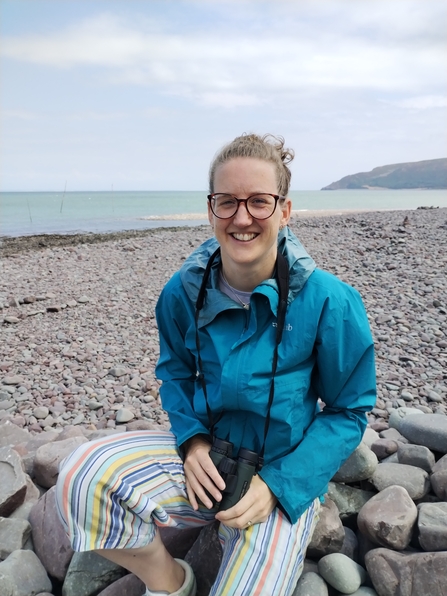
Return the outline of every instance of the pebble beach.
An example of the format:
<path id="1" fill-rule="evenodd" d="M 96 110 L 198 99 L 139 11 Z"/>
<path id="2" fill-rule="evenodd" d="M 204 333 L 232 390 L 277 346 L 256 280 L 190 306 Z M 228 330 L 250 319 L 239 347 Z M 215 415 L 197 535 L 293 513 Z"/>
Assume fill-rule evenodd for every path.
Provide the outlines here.
<path id="1" fill-rule="evenodd" d="M 91 430 L 108 428 L 138 420 L 166 425 L 167 419 L 160 406 L 154 369 L 158 356 L 158 342 L 154 308 L 162 287 L 191 251 L 211 234 L 208 225 L 194 228 L 175 228 L 102 235 L 27 237 L 3 240 L 0 289 L 0 417 L 37 432 L 73 425 L 81 425 Z M 378 401 L 369 418 L 373 426 L 385 424 L 392 408 L 411 404 L 425 412 L 447 413 L 447 209 L 418 209 L 410 211 L 388 211 L 293 218 L 290 225 L 319 267 L 328 270 L 359 290 L 366 306 L 376 345 Z"/>
<path id="2" fill-rule="evenodd" d="M 211 235 L 209 226 L 98 234 L 4 238 L 0 244 L 0 479 L 0 596 L 141 596 L 145 589 L 139 579 L 91 552 L 73 553 L 55 509 L 54 490 L 60 461 L 79 445 L 114 432 L 169 428 L 169 421 L 161 406 L 155 368 L 159 352 L 154 308 L 161 289 L 192 250 Z M 376 406 L 368 415 L 368 427 L 360 445 L 332 478 L 308 552 L 303 573 L 292 596 L 339 596 L 446 596 L 447 574 L 447 209 L 422 208 L 408 211 L 355 212 L 295 215 L 289 224 L 318 265 L 355 287 L 363 297 L 375 342 L 378 392 Z M 198 596 L 207 596 L 220 564 L 221 552 L 214 524 L 197 533 L 175 530 L 161 535 L 172 555 L 189 561 L 198 580 Z"/>

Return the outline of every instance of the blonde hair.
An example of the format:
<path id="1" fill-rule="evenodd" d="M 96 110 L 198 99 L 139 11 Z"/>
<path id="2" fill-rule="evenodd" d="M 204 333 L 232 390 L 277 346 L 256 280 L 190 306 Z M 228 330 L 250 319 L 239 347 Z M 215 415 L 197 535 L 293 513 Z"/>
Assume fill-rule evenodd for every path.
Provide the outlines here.
<path id="1" fill-rule="evenodd" d="M 255 158 L 260 159 L 273 164 L 275 167 L 278 186 L 278 193 L 286 197 L 289 191 L 291 176 L 291 172 L 288 166 L 294 157 L 294 151 L 284 147 L 284 138 L 280 136 L 277 137 L 270 134 L 266 134 L 262 136 L 252 133 L 241 135 L 223 147 L 216 155 L 211 164 L 209 174 L 209 189 L 210 193 L 214 193 L 214 179 L 217 168 L 221 165 L 232 159 L 240 157 Z"/>

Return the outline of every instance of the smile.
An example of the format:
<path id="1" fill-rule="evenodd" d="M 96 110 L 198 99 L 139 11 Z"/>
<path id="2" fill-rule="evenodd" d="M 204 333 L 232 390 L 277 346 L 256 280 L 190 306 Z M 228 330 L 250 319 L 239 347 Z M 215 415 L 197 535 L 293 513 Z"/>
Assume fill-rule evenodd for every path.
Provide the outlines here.
<path id="1" fill-rule="evenodd" d="M 254 233 L 249 233 L 251 234 L 246 233 L 244 234 L 238 233 L 240 234 L 234 233 L 233 232 L 232 237 L 239 241 L 247 242 L 254 239 L 258 234 Z"/>

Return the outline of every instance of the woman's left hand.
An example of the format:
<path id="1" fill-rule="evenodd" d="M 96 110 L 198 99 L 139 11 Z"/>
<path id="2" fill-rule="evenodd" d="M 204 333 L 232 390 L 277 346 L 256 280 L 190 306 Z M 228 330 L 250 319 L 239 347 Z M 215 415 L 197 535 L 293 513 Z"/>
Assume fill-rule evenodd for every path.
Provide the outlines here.
<path id="1" fill-rule="evenodd" d="M 215 517 L 224 524 L 230 527 L 241 529 L 246 528 L 253 524 L 266 521 L 268 517 L 276 505 L 277 499 L 267 485 L 260 476 L 256 475 L 252 480 L 249 489 L 242 499 L 235 505 L 226 511 L 219 511 Z"/>

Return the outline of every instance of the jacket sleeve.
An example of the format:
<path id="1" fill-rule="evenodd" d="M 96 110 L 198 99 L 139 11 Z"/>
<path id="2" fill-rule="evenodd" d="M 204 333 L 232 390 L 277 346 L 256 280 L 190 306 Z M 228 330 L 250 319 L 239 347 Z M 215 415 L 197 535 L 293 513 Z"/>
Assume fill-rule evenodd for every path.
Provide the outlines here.
<path id="1" fill-rule="evenodd" d="M 333 296 L 327 298 L 321 312 L 315 344 L 316 360 L 312 380 L 312 388 L 325 404 L 324 408 L 316 414 L 298 446 L 285 456 L 267 464 L 259 473 L 278 499 L 280 505 L 294 524 L 314 499 L 326 492 L 328 482 L 361 441 L 366 425 L 366 413 L 374 407 L 376 392 L 373 342 L 366 314 L 359 294 L 352 288 L 343 284 L 345 297 Z"/>
<path id="2" fill-rule="evenodd" d="M 163 407 L 169 417 L 172 431 L 176 437 L 179 447 L 191 437 L 198 434 L 209 434 L 208 430 L 198 418 L 194 411 L 193 402 L 195 389 L 196 369 L 195 357 L 187 348 L 185 339 L 190 315 L 189 311 L 194 307 L 188 301 L 182 290 L 176 288 L 176 274 L 165 287 L 161 294 L 156 307 L 156 316 L 159 333 L 160 349 L 160 355 L 156 370 L 156 375 L 162 382 L 160 393 Z"/>

